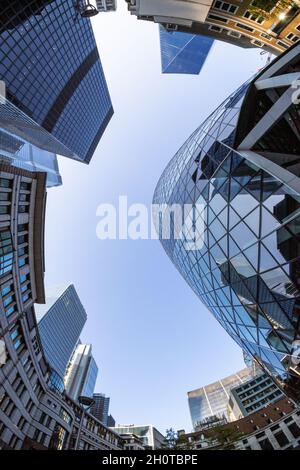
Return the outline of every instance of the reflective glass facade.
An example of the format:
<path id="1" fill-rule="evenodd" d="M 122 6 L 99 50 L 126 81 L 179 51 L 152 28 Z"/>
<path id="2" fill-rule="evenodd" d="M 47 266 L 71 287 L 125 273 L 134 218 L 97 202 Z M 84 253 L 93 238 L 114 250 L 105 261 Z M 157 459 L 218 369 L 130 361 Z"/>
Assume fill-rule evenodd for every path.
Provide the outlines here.
<path id="1" fill-rule="evenodd" d="M 231 388 L 242 384 L 248 380 L 251 376 L 251 369 L 245 368 L 244 370 L 240 371 L 235 374 L 201 388 L 188 392 L 188 400 L 191 417 L 194 430 L 205 425 L 212 418 L 217 418 L 226 422 L 229 420 L 228 411 L 228 406 Z"/>
<path id="2" fill-rule="evenodd" d="M 46 358 L 53 369 L 63 378 L 71 355 L 78 342 L 80 335 L 87 318 L 86 313 L 84 309 L 73 285 L 66 287 L 49 289 L 47 292 L 45 305 L 36 305 L 36 314 L 40 336 Z"/>
<path id="3" fill-rule="evenodd" d="M 300 69 L 299 61 L 300 51 L 298 47 L 283 55 L 251 82 L 244 85 L 224 102 L 192 135 L 177 153 L 164 172 L 157 186 L 154 198 L 155 204 L 192 204 L 193 208 L 184 220 L 185 234 L 180 238 L 160 239 L 172 261 L 195 292 L 233 339 L 268 371 L 282 382 L 287 381 L 293 389 L 298 388 L 299 367 L 293 362 L 293 341 L 299 339 L 299 311 L 300 301 L 299 282 L 300 222 L 299 152 L 299 139 L 296 126 L 299 126 L 298 105 L 293 104 L 291 98 L 292 88 L 279 88 L 270 90 L 270 83 L 263 82 L 263 78 L 274 75 L 276 80 L 282 80 L 281 74 Z M 187 240 L 202 240 L 198 249 L 187 249 Z M 274 100 L 265 107 L 263 99 L 266 95 Z M 284 126 L 279 125 L 280 112 L 284 114 Z"/>
<path id="4" fill-rule="evenodd" d="M 57 158 L 56 154 L 39 148 L 26 141 L 26 140 L 10 133 L 0 128 L 0 158 L 8 163 L 20 168 L 33 172 L 40 171 L 47 172 L 47 187 L 57 186 L 62 184 L 62 180 L 59 171 Z"/>
<path id="5" fill-rule="evenodd" d="M 78 344 L 71 358 L 65 377 L 65 385 L 67 394 L 74 400 L 78 400 L 79 396 L 85 396 L 92 397 L 93 395 L 98 373 L 98 367 L 92 355 L 92 346 L 88 344 Z"/>
<path id="6" fill-rule="evenodd" d="M 162 26 L 159 27 L 160 37 L 162 72 L 165 73 L 193 74 L 199 74 L 205 62 L 214 41 L 213 39 L 208 37 L 180 32 L 169 32 Z"/>
<path id="7" fill-rule="evenodd" d="M 1 52 L 0 77 L 6 83 L 8 99 L 23 112 L 50 133 L 67 148 L 73 157 L 88 163 L 113 113 L 112 105 L 89 18 L 75 18 L 76 14 L 73 0 L 31 0 L 23 1 L 15 0 L 1 2 L 0 25 L 0 48 Z"/>

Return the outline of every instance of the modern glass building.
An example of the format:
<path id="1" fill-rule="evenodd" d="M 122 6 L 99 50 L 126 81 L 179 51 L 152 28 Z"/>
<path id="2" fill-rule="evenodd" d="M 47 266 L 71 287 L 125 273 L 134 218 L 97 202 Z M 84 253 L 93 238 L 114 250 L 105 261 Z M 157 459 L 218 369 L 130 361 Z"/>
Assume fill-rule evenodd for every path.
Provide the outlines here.
<path id="1" fill-rule="evenodd" d="M 251 369 L 246 368 L 223 379 L 195 390 L 188 392 L 188 400 L 191 418 L 194 430 L 204 427 L 211 422 L 218 420 L 225 422 L 229 421 L 228 408 L 231 388 L 242 384 L 251 378 Z"/>
<path id="2" fill-rule="evenodd" d="M 214 39 L 207 37 L 193 34 L 178 32 L 172 32 L 168 31 L 162 26 L 159 27 L 160 38 L 161 56 L 162 72 L 171 74 L 175 73 L 182 74 L 199 74 L 206 60 L 212 46 Z"/>
<path id="3" fill-rule="evenodd" d="M 98 367 L 92 355 L 92 346 L 85 344 L 78 344 L 73 354 L 68 367 L 65 378 L 65 385 L 67 394 L 75 401 L 81 396 L 93 397 L 94 390 L 98 373 Z"/>
<path id="4" fill-rule="evenodd" d="M 106 397 L 105 394 L 99 393 L 94 393 L 93 395 L 94 403 L 91 409 L 91 414 L 101 421 L 103 424 L 108 425 L 108 417 L 109 409 L 110 397 Z M 112 425 L 111 423 L 110 426 Z"/>
<path id="5" fill-rule="evenodd" d="M 40 336 L 46 358 L 53 369 L 63 378 L 71 356 L 78 342 L 81 333 L 87 318 L 87 315 L 83 306 L 73 285 L 66 286 L 54 287 L 47 290 L 46 297 L 46 305 L 36 305 L 36 314 Z"/>
<path id="6" fill-rule="evenodd" d="M 0 25 L 0 48 L 1 52 L 0 71 L 0 79 L 5 80 L 8 100 L 58 140 L 66 149 L 62 154 L 88 163 L 113 113 L 113 109 L 95 40 L 90 20 L 76 15 L 75 2 L 71 0 L 44 0 L 6 1 L 1 2 Z"/>
<path id="7" fill-rule="evenodd" d="M 299 389 L 300 368 L 294 354 L 295 340 L 299 340 L 299 315 L 300 295 L 299 288 L 300 254 L 300 155 L 298 91 L 294 81 L 300 75 L 300 45 L 296 44 L 234 93 L 193 133 L 166 168 L 156 188 L 153 202 L 161 208 L 162 217 L 169 215 L 171 205 L 176 204 L 183 210 L 181 230 L 173 230 L 170 237 L 164 237 L 157 221 L 157 226 L 163 246 L 172 261 L 195 292 L 233 339 L 267 371 L 282 384 L 286 384 L 290 393 L 297 393 Z"/>

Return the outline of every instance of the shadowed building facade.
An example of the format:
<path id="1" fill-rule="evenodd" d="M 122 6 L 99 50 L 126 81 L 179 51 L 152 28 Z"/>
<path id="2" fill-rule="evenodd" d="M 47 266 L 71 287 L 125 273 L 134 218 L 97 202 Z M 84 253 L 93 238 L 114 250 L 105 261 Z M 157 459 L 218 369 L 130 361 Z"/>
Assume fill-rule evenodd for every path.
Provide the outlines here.
<path id="1" fill-rule="evenodd" d="M 172 261 L 195 292 L 233 339 L 282 385 L 286 385 L 289 393 L 298 394 L 300 373 L 297 358 L 293 357 L 295 341 L 300 339 L 299 324 L 299 310 L 300 300 L 299 283 L 300 239 L 299 235 L 300 185 L 300 162 L 299 113 L 295 92 L 294 81 L 300 78 L 300 46 L 297 44 L 280 56 L 250 81 L 242 86 L 225 101 L 191 136 L 167 166 L 157 186 L 154 197 L 154 204 L 177 204 L 181 207 L 189 203 L 192 208 L 185 217 L 180 237 L 163 238 L 159 225 L 158 230 L 164 248 Z M 167 212 L 162 205 L 163 215 Z"/>

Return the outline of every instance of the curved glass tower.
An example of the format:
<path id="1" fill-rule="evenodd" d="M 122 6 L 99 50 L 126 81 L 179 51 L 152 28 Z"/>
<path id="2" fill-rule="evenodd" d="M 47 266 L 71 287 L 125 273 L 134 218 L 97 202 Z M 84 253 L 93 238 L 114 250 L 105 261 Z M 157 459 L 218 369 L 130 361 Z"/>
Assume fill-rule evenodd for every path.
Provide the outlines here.
<path id="1" fill-rule="evenodd" d="M 233 94 L 194 132 L 170 162 L 160 179 L 154 195 L 154 203 L 159 205 L 163 216 L 175 205 L 189 209 L 183 211 L 183 226 L 178 237 L 172 229 L 170 237 L 164 236 L 160 227 L 159 234 L 164 248 L 174 264 L 192 288 L 219 322 L 246 353 L 251 355 L 282 384 L 286 385 L 292 393 L 299 389 L 300 370 L 295 352 L 299 340 L 300 272 L 300 128 L 297 81 L 300 77 L 300 45 L 295 45 Z"/>

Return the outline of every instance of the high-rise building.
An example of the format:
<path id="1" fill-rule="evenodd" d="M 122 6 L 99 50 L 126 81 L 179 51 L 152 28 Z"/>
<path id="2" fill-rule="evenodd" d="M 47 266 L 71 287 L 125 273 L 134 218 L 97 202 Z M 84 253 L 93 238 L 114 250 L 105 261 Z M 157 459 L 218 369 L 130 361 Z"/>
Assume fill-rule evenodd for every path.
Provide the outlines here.
<path id="1" fill-rule="evenodd" d="M 282 385 L 286 384 L 290 393 L 298 393 L 300 373 L 298 357 L 294 357 L 295 339 L 299 339 L 299 304 L 300 300 L 299 283 L 299 239 L 298 235 L 300 196 L 300 151 L 298 102 L 294 79 L 300 75 L 300 45 L 296 44 L 266 67 L 229 97 L 191 136 L 177 153 L 164 172 L 157 186 L 154 197 L 154 203 L 161 206 L 163 220 L 168 214 L 170 206 L 178 205 L 183 215 L 184 224 L 169 237 L 164 237 L 158 225 L 159 234 L 163 246 L 172 261 L 199 297 L 234 340 Z"/>
<path id="2" fill-rule="evenodd" d="M 212 421 L 220 420 L 226 422 L 229 420 L 228 411 L 228 406 L 230 395 L 230 391 L 232 387 L 243 384 L 245 382 L 251 377 L 251 369 L 246 368 L 223 379 L 195 390 L 188 392 L 188 401 L 193 427 L 195 430 L 204 426 Z"/>
<path id="3" fill-rule="evenodd" d="M 260 8 L 256 8 L 254 0 L 231 0 L 227 2 L 216 0 L 201 0 L 197 1 L 177 0 L 127 0 L 129 11 L 140 19 L 162 24 L 167 29 L 173 31 L 179 31 L 206 36 L 246 48 L 258 47 L 274 54 L 280 54 L 300 39 L 300 2 L 296 0 L 287 5 L 276 0 L 269 2 L 260 2 Z"/>
<path id="4" fill-rule="evenodd" d="M 193 34 L 178 32 L 173 32 L 167 31 L 164 27 L 160 26 L 159 28 L 160 38 L 161 56 L 162 72 L 170 74 L 199 74 L 205 62 L 214 41 L 212 38 Z"/>
<path id="5" fill-rule="evenodd" d="M 77 14 L 74 0 L 28 0 L 24 2 L 3 0 L 1 4 L 0 23 L 0 47 L 1 51 L 0 78 L 5 81 L 8 100 L 49 133 L 60 143 L 63 151 L 59 154 L 80 160 L 85 163 L 89 162 L 104 131 L 113 114 L 113 109 L 92 28 L 90 19 Z"/>
<path id="6" fill-rule="evenodd" d="M 76 401 L 81 396 L 93 397 L 98 371 L 98 367 L 92 355 L 92 346 L 85 344 L 78 344 L 72 356 L 65 375 L 65 386 L 67 394 Z"/>
<path id="7" fill-rule="evenodd" d="M 264 408 L 270 404 L 284 397 L 283 393 L 268 374 L 262 373 L 239 385 L 230 389 L 230 396 L 228 406 L 229 421 L 234 421 Z"/>
<path id="8" fill-rule="evenodd" d="M 63 378 L 71 356 L 78 342 L 81 333 L 87 318 L 86 312 L 73 285 L 53 287 L 47 290 L 46 301 L 45 305 L 36 305 L 36 313 L 41 341 L 44 349 L 45 355 L 54 370 Z"/>
<path id="9" fill-rule="evenodd" d="M 114 424 L 112 424 L 114 420 L 113 419 L 110 414 L 110 423 L 108 423 L 108 418 L 110 398 L 105 396 L 105 394 L 99 393 L 94 393 L 93 395 L 94 403 L 92 407 L 91 408 L 91 414 L 104 424 L 113 428 Z"/>
<path id="10" fill-rule="evenodd" d="M 135 425 L 119 425 L 111 429 L 117 433 L 123 436 L 129 435 L 133 435 L 137 436 L 140 440 L 143 446 L 147 449 L 153 449 L 151 450 L 160 449 L 164 445 L 165 441 L 165 437 L 152 425 Z"/>
<path id="11" fill-rule="evenodd" d="M 116 423 L 116 422 L 112 415 L 109 415 L 108 418 L 107 426 L 110 427 L 115 427 Z"/>

